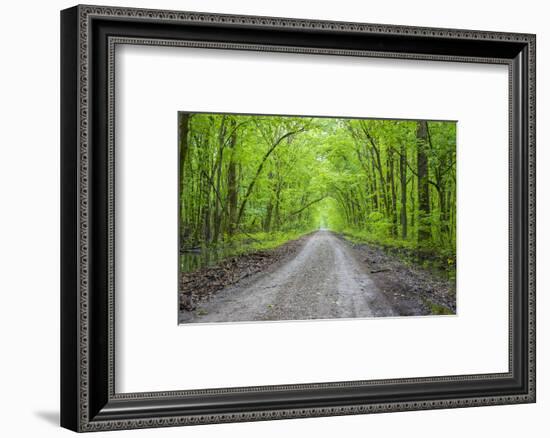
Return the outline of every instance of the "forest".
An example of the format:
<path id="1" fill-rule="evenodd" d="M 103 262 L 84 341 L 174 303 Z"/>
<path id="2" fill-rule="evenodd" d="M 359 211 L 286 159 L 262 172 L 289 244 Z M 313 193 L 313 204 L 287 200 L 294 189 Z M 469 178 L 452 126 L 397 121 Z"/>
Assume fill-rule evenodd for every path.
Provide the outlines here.
<path id="1" fill-rule="evenodd" d="M 425 254 L 416 261 L 437 260 L 442 269 L 451 272 L 455 266 L 456 232 L 456 123 L 444 121 L 359 119 L 194 113 L 178 112 L 179 183 L 179 245 L 181 254 L 213 248 L 224 256 L 257 248 L 270 248 L 318 229 L 328 229 L 351 240 L 375 244 L 407 254 Z M 200 264 L 182 264 L 184 270 L 198 268 Z"/>

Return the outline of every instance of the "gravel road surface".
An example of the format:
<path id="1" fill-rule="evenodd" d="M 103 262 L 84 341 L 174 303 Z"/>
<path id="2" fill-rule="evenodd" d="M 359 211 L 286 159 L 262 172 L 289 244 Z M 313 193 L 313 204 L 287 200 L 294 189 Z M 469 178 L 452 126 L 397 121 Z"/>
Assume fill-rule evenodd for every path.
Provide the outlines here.
<path id="1" fill-rule="evenodd" d="M 256 274 L 247 279 L 220 291 L 209 301 L 201 304 L 192 312 L 180 312 L 180 323 L 201 323 L 247 321 L 294 320 L 392 316 L 399 314 L 375 284 L 365 266 L 361 263 L 348 243 L 324 229 L 310 235 L 304 246 L 296 255 L 284 260 L 274 269 L 269 272 Z"/>

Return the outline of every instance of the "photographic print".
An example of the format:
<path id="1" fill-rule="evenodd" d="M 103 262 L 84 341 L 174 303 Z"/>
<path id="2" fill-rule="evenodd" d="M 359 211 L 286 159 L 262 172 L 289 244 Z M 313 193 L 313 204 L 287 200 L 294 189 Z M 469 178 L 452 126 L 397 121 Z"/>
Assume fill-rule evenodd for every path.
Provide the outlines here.
<path id="1" fill-rule="evenodd" d="M 369 119 L 178 112 L 178 168 L 179 323 L 206 323 L 360 318 L 433 315 L 453 315 L 456 311 L 456 121 Z"/>
<path id="2" fill-rule="evenodd" d="M 60 425 L 66 429 L 85 432 L 536 403 L 536 34 L 334 21 L 82 5 L 61 11 L 60 46 L 60 232 Z"/>

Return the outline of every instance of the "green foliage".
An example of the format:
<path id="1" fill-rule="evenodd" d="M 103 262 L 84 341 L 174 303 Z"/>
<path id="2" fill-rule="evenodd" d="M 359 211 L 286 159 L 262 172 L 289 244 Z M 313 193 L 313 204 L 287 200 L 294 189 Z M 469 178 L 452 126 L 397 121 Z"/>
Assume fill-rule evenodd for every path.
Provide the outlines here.
<path id="1" fill-rule="evenodd" d="M 424 299 L 424 304 L 429 308 L 432 315 L 455 315 L 455 313 L 450 309 L 444 306 L 438 304 L 426 299 Z"/>
<path id="2" fill-rule="evenodd" d="M 235 254 L 245 252 L 267 250 L 275 248 L 291 240 L 295 240 L 306 234 L 311 232 L 314 230 L 303 230 L 299 231 L 285 231 L 261 232 L 250 234 L 241 234 L 234 237 L 229 241 L 237 250 L 236 250 Z"/>
<path id="3" fill-rule="evenodd" d="M 383 248 L 387 252 L 393 254 L 407 264 L 419 266 L 433 273 L 438 277 L 443 278 L 452 282 L 456 281 L 456 259 L 455 254 L 448 249 L 444 249 L 433 246 L 423 246 L 419 245 L 413 240 L 405 240 L 398 238 L 394 238 L 387 234 L 377 234 L 366 230 L 346 229 L 341 229 L 339 232 L 348 240 L 356 244 L 366 244 Z"/>
<path id="4" fill-rule="evenodd" d="M 314 229 L 325 228 L 346 233 L 364 241 L 375 242 L 398 248 L 421 249 L 450 257 L 448 272 L 453 272 L 456 234 L 456 123 L 440 122 L 319 118 L 179 113 L 180 185 L 180 248 L 231 246 L 245 242 L 246 250 L 272 247 Z"/>

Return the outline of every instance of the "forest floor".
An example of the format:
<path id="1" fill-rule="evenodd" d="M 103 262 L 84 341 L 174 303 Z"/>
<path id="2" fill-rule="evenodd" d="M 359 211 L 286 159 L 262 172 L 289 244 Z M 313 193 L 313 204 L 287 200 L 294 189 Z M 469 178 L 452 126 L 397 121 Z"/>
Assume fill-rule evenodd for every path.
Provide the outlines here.
<path id="1" fill-rule="evenodd" d="M 456 310 L 454 286 L 445 280 L 439 279 L 429 272 L 405 263 L 381 249 L 371 245 L 351 243 L 338 234 L 323 229 L 287 243 L 275 249 L 234 257 L 214 267 L 206 267 L 191 273 L 182 274 L 180 281 L 180 323 L 201 323 L 247 321 L 297 320 L 444 314 L 454 314 Z"/>

